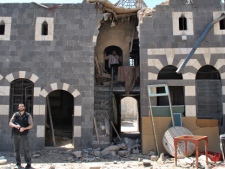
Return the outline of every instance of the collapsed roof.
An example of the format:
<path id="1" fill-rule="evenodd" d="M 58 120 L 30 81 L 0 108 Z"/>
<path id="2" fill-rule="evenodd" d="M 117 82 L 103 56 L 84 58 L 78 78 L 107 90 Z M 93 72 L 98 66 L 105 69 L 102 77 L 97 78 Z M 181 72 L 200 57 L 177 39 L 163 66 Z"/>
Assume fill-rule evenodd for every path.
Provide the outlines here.
<path id="1" fill-rule="evenodd" d="M 117 20 L 122 18 L 131 16 L 136 15 L 140 16 L 139 17 L 139 19 L 145 16 L 151 16 L 152 12 L 152 9 L 148 8 L 144 2 L 144 1 L 137 0 L 136 2 L 139 3 L 144 3 L 141 5 L 139 4 L 138 6 L 140 7 L 136 8 L 126 8 L 118 6 L 116 6 L 122 3 L 121 0 L 119 0 L 116 4 L 112 4 L 109 0 L 88 0 L 86 1 L 90 3 L 94 3 L 96 4 L 96 8 L 97 10 L 99 9 L 99 5 L 101 5 L 103 6 L 102 9 L 103 10 L 105 14 L 104 13 L 105 20 L 112 15 L 113 15 L 114 20 Z M 169 0 L 166 0 L 166 1 L 160 4 L 161 5 L 167 5 L 169 4 Z M 153 9 L 154 11 L 154 8 Z"/>

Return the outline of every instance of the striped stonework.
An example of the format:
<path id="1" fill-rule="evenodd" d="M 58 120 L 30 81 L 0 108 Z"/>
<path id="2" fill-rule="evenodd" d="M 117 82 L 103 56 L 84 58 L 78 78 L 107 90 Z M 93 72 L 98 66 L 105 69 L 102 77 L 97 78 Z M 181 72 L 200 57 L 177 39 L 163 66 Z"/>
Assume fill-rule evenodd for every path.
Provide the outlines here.
<path id="1" fill-rule="evenodd" d="M 79 147 L 81 143 L 79 140 L 81 139 L 81 120 L 82 113 L 81 98 L 81 94 L 77 89 L 70 85 L 66 83 L 53 83 L 45 87 L 41 90 L 40 95 L 43 96 L 42 99 L 42 103 L 45 103 L 45 100 L 49 93 L 56 90 L 63 90 L 68 92 L 72 94 L 75 99 L 74 100 L 74 125 L 74 146 Z M 47 105 L 40 105 L 39 108 L 40 109 L 39 113 L 41 113 L 45 112 L 46 107 L 45 106 Z M 79 119 L 81 119 L 80 120 L 76 120 Z"/>
<path id="2" fill-rule="evenodd" d="M 36 84 L 38 84 L 37 82 L 39 79 L 40 78 L 36 75 L 32 73 L 24 71 L 17 71 L 19 72 L 14 72 L 7 75 L 6 75 L 4 79 L 5 79 L 4 86 L 0 86 L 0 97 L 8 103 L 0 104 L 0 109 L 4 111 L 1 111 L 0 114 L 0 119 L 2 114 L 4 116 L 9 116 L 10 106 L 9 100 L 10 96 L 10 83 L 14 81 L 14 80 L 21 79 L 21 78 L 29 80 L 32 82 L 33 82 L 34 86 L 33 111 L 33 120 L 36 126 L 38 127 L 31 131 L 31 134 L 33 130 L 36 134 L 37 132 L 37 137 L 40 137 L 40 133 L 43 132 L 38 126 L 43 126 L 45 125 L 45 121 L 41 121 L 37 119 L 44 119 L 45 115 L 43 109 L 40 108 L 39 98 L 40 96 L 41 87 Z M 1 79 L 4 77 L 0 76 L 0 80 Z"/>
<path id="3" fill-rule="evenodd" d="M 195 101 L 196 93 L 195 84 L 196 74 L 199 69 L 203 66 L 207 65 L 211 65 L 219 71 L 221 76 L 221 80 L 225 80 L 225 69 L 222 68 L 225 64 L 224 53 L 225 55 L 225 48 L 216 47 L 214 48 L 198 48 L 195 52 L 191 59 L 187 62 L 186 66 L 182 75 L 184 80 L 189 83 L 184 84 L 185 88 L 185 102 L 186 116 L 196 116 L 196 108 Z M 178 68 L 183 62 L 192 49 L 193 48 L 162 48 L 160 49 L 148 49 L 148 55 L 147 64 L 149 68 L 148 71 L 148 80 L 152 81 L 157 80 L 158 74 L 161 69 L 166 66 L 172 65 Z M 222 88 L 223 94 L 223 98 L 225 95 L 225 85 Z M 173 86 L 176 86 L 176 83 L 173 83 Z M 215 56 L 217 57 L 212 57 Z"/>

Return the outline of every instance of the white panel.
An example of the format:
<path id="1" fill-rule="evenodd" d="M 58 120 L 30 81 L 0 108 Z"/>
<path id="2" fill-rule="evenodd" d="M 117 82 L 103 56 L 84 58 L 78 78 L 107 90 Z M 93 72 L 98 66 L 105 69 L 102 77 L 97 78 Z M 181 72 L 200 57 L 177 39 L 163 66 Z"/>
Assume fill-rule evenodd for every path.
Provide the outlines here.
<path id="1" fill-rule="evenodd" d="M 194 105 L 186 105 L 185 108 L 185 115 L 188 117 L 196 117 L 196 106 Z"/>
<path id="2" fill-rule="evenodd" d="M 159 69 L 157 70 L 161 70 L 163 67 L 163 66 L 160 60 L 158 59 L 148 59 L 148 66 L 153 66 L 157 68 Z"/>
<path id="3" fill-rule="evenodd" d="M 10 94 L 10 86 L 0 86 L 0 96 L 9 96 Z"/>
<path id="4" fill-rule="evenodd" d="M 63 83 L 63 90 L 67 91 L 69 87 L 69 84 L 65 83 Z"/>
<path id="5" fill-rule="evenodd" d="M 45 131 L 45 126 L 43 125 L 37 125 L 37 136 L 38 138 L 43 137 L 45 137 L 45 133 L 44 135 Z"/>
<path id="6" fill-rule="evenodd" d="M 225 65 L 225 59 L 218 59 L 217 62 L 216 62 L 214 67 L 218 70 L 219 69 L 223 66 Z"/>
<path id="7" fill-rule="evenodd" d="M 26 72 L 24 71 L 19 71 L 19 78 L 25 78 Z"/>
<path id="8" fill-rule="evenodd" d="M 217 23 L 216 23 L 212 26 L 214 26 L 214 34 L 217 35 L 221 35 L 225 34 L 225 30 L 220 30 L 220 26 L 218 21 Z M 213 14 L 213 20 L 214 20 L 220 17 L 222 13 L 225 13 L 225 11 L 214 11 Z"/>
<path id="9" fill-rule="evenodd" d="M 195 86 L 185 86 L 185 96 L 196 96 L 196 90 Z"/>
<path id="10" fill-rule="evenodd" d="M 33 73 L 30 79 L 34 84 L 39 78 L 37 77 L 39 76 L 37 76 L 34 74 Z"/>
<path id="11" fill-rule="evenodd" d="M 74 126 L 74 137 L 81 137 L 81 126 Z"/>
<path id="12" fill-rule="evenodd" d="M 34 96 L 39 96 L 41 91 L 41 88 L 39 87 L 34 87 Z"/>
<path id="13" fill-rule="evenodd" d="M 40 94 L 41 95 L 44 97 L 47 97 L 48 94 L 46 90 L 44 89 L 43 89 Z"/>
<path id="14" fill-rule="evenodd" d="M 80 95 L 80 93 L 77 89 L 71 94 L 75 97 L 74 98 Z"/>
<path id="15" fill-rule="evenodd" d="M 174 12 L 172 13 L 173 27 L 173 35 L 194 35 L 193 22 L 193 16 L 192 12 Z M 187 22 L 187 30 L 179 30 L 179 19 L 182 14 L 184 14 L 185 18 L 186 16 Z"/>
<path id="16" fill-rule="evenodd" d="M 54 30 L 54 18 L 44 17 L 37 17 L 36 19 L 35 34 L 35 40 L 38 41 L 51 41 L 53 40 Z M 45 20 L 46 21 L 48 25 L 48 35 L 41 35 L 42 29 L 42 24 Z"/>
<path id="17" fill-rule="evenodd" d="M 57 84 L 58 83 L 53 83 L 49 86 L 51 86 L 52 90 L 57 90 L 58 89 Z"/>
<path id="18" fill-rule="evenodd" d="M 186 73 L 182 74 L 183 76 L 183 80 L 188 80 L 193 79 L 194 80 L 196 76 L 196 74 L 192 73 L 188 72 L 190 73 Z"/>
<path id="19" fill-rule="evenodd" d="M 1 109 L 0 114 L 1 115 L 9 115 L 9 105 L 0 105 L 0 111 Z"/>
<path id="20" fill-rule="evenodd" d="M 198 71 L 201 67 L 201 66 L 198 60 L 196 59 L 191 59 L 187 62 L 186 66 L 192 66 L 196 68 Z"/>
<path id="21" fill-rule="evenodd" d="M 39 110 L 39 115 L 45 115 L 46 111 L 46 106 L 44 105 L 39 105 L 40 111 Z"/>
<path id="22" fill-rule="evenodd" d="M 39 115 L 40 110 L 40 106 L 38 105 L 33 105 L 33 115 Z"/>
<path id="23" fill-rule="evenodd" d="M 157 80 L 157 74 L 150 72 L 148 72 L 148 80 Z"/>
<path id="24" fill-rule="evenodd" d="M 225 95 L 225 86 L 222 86 L 222 95 Z M 225 109 L 224 108 L 224 110 L 225 110 Z"/>
<path id="25" fill-rule="evenodd" d="M 9 82 L 12 82 L 14 79 L 12 72 L 11 74 L 7 75 L 6 78 Z"/>
<path id="26" fill-rule="evenodd" d="M 5 31 L 4 35 L 0 35 L 0 40 L 10 40 L 11 30 L 11 22 L 12 18 L 10 17 L 0 17 L 0 21 L 2 21 L 2 19 L 5 23 Z"/>
<path id="27" fill-rule="evenodd" d="M 223 114 L 225 114 L 225 110 L 224 112 L 225 108 L 225 103 L 223 103 Z"/>
<path id="28" fill-rule="evenodd" d="M 97 36 L 93 36 L 93 42 L 97 42 Z"/>
<path id="29" fill-rule="evenodd" d="M 208 64 L 209 66 L 211 58 L 211 53 L 204 53 L 204 56 L 206 64 Z"/>
<path id="30" fill-rule="evenodd" d="M 82 116 L 82 107 L 80 106 L 74 106 L 74 116 Z"/>

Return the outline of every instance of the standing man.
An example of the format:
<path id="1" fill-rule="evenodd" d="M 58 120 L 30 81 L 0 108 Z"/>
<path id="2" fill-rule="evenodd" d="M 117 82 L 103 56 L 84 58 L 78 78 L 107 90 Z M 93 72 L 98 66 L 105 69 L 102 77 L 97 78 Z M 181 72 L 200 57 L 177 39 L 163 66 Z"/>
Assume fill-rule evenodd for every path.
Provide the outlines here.
<path id="1" fill-rule="evenodd" d="M 112 73 L 112 69 L 114 70 L 114 74 L 117 75 L 117 69 L 120 64 L 121 60 L 122 61 L 120 56 L 117 54 L 116 50 L 114 50 L 111 52 L 113 53 L 107 56 L 106 55 L 104 59 L 106 60 L 110 60 L 108 62 L 108 67 L 109 67 L 111 72 L 109 73 Z"/>
<path id="2" fill-rule="evenodd" d="M 20 148 L 20 142 L 22 142 L 23 146 L 25 160 L 27 164 L 25 168 L 26 169 L 30 169 L 31 167 L 31 156 L 29 150 L 29 146 L 27 134 L 28 134 L 30 128 L 31 129 L 33 127 L 33 123 L 31 114 L 27 112 L 25 112 L 25 107 L 23 103 L 21 103 L 18 105 L 18 109 L 19 111 L 14 113 L 9 123 L 9 126 L 12 127 L 12 132 L 14 143 L 14 149 L 16 156 L 16 162 L 17 168 L 21 168 Z"/>

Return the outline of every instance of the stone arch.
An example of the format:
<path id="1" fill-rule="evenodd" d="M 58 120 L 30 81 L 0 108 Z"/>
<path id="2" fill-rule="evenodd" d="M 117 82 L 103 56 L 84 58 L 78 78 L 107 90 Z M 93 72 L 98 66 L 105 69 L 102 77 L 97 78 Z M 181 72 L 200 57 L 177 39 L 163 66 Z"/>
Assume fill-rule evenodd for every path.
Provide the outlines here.
<path id="1" fill-rule="evenodd" d="M 10 84 L 13 80 L 21 78 L 29 79 L 31 81 L 35 84 L 35 83 L 39 78 L 38 76 L 33 73 L 24 71 L 17 71 L 19 72 L 14 72 L 7 75 L 5 78 Z"/>
<path id="2" fill-rule="evenodd" d="M 81 135 L 82 137 L 81 128 L 81 118 L 82 114 L 81 97 L 81 93 L 74 87 L 66 83 L 55 82 L 57 83 L 52 83 L 48 85 L 41 90 L 40 95 L 44 97 L 41 98 L 41 101 L 44 105 L 45 101 L 45 100 L 49 93 L 56 90 L 63 90 L 68 92 L 72 94 L 75 99 L 74 100 L 74 114 L 73 119 L 74 117 L 73 130 L 73 140 L 74 146 L 76 149 L 80 147 L 81 147 Z M 46 108 L 42 109 L 45 110 L 45 109 Z M 43 128 L 42 130 L 44 130 Z M 43 135 L 42 137 L 44 137 Z M 44 106 L 45 108 L 45 105 Z"/>
<path id="3" fill-rule="evenodd" d="M 74 98 L 80 95 L 80 93 L 77 89 L 66 83 L 53 83 L 49 85 L 45 87 L 44 87 L 40 93 L 40 96 L 41 94 L 44 98 L 45 97 L 51 92 L 55 90 L 62 90 L 66 91 L 70 93 L 74 96 Z"/>

